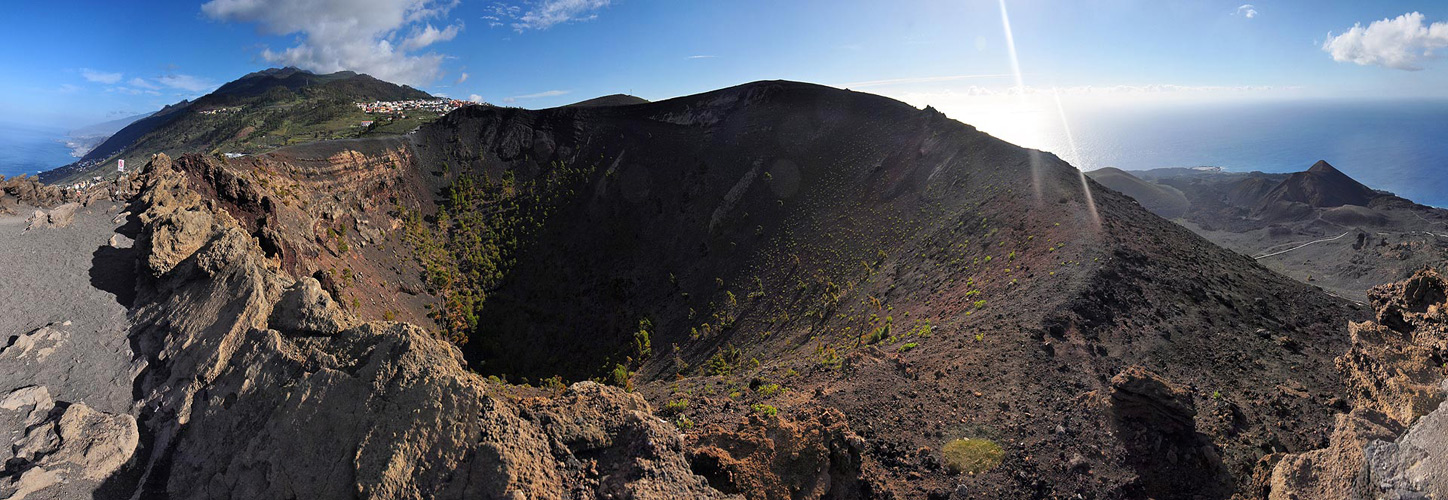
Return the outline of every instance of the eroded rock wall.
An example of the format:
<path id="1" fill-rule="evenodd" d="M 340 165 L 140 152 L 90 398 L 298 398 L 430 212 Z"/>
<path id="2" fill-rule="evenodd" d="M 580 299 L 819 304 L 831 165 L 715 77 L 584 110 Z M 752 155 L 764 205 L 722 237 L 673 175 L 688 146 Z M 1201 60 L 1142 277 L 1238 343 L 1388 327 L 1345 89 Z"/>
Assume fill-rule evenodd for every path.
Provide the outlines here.
<path id="1" fill-rule="evenodd" d="M 1272 457 L 1278 461 L 1271 471 L 1268 497 L 1273 499 L 1448 498 L 1448 408 L 1443 407 L 1444 356 L 1448 354 L 1448 283 L 1435 271 L 1423 270 L 1403 282 L 1376 287 L 1368 293 L 1377 319 L 1349 325 L 1353 345 L 1336 361 L 1349 386 L 1351 411 L 1339 415 L 1328 447 L 1303 453 Z"/>
<path id="2" fill-rule="evenodd" d="M 518 388 L 489 382 L 467 370 L 458 349 L 413 325 L 391 322 L 360 323 L 341 310 L 310 277 L 297 280 L 283 273 L 235 219 L 193 190 L 168 158 L 159 155 L 149 168 L 141 218 L 144 228 L 137 241 L 142 269 L 132 338 L 149 365 L 137 382 L 143 424 L 151 438 L 148 455 L 135 464 L 141 496 L 166 494 L 173 498 L 711 498 L 723 496 L 688 468 L 682 438 L 672 426 L 654 416 L 642 397 L 593 383 L 578 383 L 554 397 L 522 395 Z"/>

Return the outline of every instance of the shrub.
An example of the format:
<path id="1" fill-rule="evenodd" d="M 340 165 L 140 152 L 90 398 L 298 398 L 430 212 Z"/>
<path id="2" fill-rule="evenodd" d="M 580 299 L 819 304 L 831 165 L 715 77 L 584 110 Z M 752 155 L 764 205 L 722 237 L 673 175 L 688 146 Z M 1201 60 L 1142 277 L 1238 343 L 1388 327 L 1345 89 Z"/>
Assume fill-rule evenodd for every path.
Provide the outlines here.
<path id="1" fill-rule="evenodd" d="M 821 345 L 816 347 L 816 355 L 820 365 L 829 368 L 835 368 L 840 366 L 843 361 L 836 348 L 832 346 Z"/>
<path id="2" fill-rule="evenodd" d="M 673 400 L 666 402 L 664 409 L 666 412 L 675 413 L 680 412 L 687 408 L 688 404 L 688 399 L 679 399 L 677 400 Z"/>
<path id="3" fill-rule="evenodd" d="M 956 474 L 962 473 L 977 474 L 992 470 L 1001 463 L 1004 452 L 997 444 L 989 440 L 968 438 L 952 440 L 944 445 L 943 454 L 947 469 Z"/>
<path id="4" fill-rule="evenodd" d="M 778 409 L 771 405 L 759 403 L 751 405 L 751 408 L 754 413 L 766 416 L 776 416 L 778 413 Z"/>
<path id="5" fill-rule="evenodd" d="M 647 318 L 642 318 L 639 322 L 638 330 L 634 333 L 635 353 L 638 360 L 643 361 L 651 355 L 651 346 L 650 333 L 653 327 L 651 321 Z"/>
<path id="6" fill-rule="evenodd" d="M 706 363 L 706 374 L 711 375 L 726 376 L 732 374 L 742 355 L 740 351 L 730 343 L 725 343 Z"/>
<path id="7" fill-rule="evenodd" d="M 608 381 L 611 384 L 623 388 L 629 392 L 633 392 L 633 386 L 631 380 L 631 373 L 626 366 L 617 363 L 610 374 Z"/>
<path id="8" fill-rule="evenodd" d="M 684 431 L 691 429 L 695 426 L 695 423 L 685 415 L 681 415 L 673 422 L 679 430 Z"/>

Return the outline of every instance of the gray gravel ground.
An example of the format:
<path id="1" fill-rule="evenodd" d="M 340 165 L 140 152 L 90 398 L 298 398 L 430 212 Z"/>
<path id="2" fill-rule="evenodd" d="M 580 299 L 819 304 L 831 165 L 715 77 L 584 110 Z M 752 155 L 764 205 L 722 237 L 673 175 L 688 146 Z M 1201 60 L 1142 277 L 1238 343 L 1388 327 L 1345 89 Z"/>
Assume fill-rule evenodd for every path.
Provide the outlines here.
<path id="1" fill-rule="evenodd" d="M 0 347 L 0 395 L 23 386 L 45 385 L 56 400 L 83 403 L 104 412 L 129 413 L 133 375 L 126 309 L 134 266 L 128 249 L 117 249 L 109 244 L 119 225 L 116 221 L 118 208 L 109 203 L 97 203 L 76 213 L 73 223 L 66 227 L 26 229 L 26 216 L 0 216 Z M 121 246 L 129 246 L 129 238 L 116 238 Z"/>

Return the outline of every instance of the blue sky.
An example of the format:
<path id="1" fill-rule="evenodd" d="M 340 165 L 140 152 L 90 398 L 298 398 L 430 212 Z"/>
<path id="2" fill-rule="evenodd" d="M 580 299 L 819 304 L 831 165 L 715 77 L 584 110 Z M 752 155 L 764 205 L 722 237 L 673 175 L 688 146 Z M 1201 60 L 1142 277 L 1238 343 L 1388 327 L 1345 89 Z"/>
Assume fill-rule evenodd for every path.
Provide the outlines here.
<path id="1" fill-rule="evenodd" d="M 251 71 L 290 64 L 320 71 L 351 69 L 452 97 L 543 108 L 612 93 L 629 93 L 656 100 L 762 79 L 804 80 L 889 95 L 917 105 L 932 104 L 956 118 L 988 120 L 991 110 L 1048 95 L 1113 105 L 1169 100 L 1423 97 L 1448 98 L 1448 39 L 1448 1 L 1323 2 L 1243 1 L 1005 1 L 1021 73 L 1018 87 L 998 0 L 936 1 L 763 1 L 539 0 L 504 2 L 461 0 L 256 0 L 84 1 L 16 2 L 0 22 L 0 120 L 13 123 L 73 127 L 143 112 L 201 94 Z"/>

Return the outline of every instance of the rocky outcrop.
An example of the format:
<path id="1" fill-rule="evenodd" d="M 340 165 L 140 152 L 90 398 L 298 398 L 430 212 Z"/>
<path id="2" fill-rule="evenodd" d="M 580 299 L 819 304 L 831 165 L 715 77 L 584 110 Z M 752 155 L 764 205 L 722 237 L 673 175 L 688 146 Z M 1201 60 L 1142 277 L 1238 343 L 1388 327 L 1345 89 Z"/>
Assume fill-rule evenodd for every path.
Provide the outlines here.
<path id="1" fill-rule="evenodd" d="M 0 215 L 14 215 L 22 207 L 49 209 L 73 203 L 78 206 L 86 206 L 99 201 L 120 201 L 134 194 L 139 187 L 134 178 L 125 176 L 105 182 L 96 183 L 80 188 L 63 188 L 45 184 L 35 177 L 21 176 L 6 179 L 0 176 Z M 37 211 L 46 216 L 51 215 L 46 210 Z M 73 214 L 75 208 L 66 210 Z"/>
<path id="2" fill-rule="evenodd" d="M 1328 447 L 1303 453 L 1283 455 L 1272 471 L 1269 484 L 1270 498 L 1275 500 L 1298 499 L 1371 498 L 1367 472 L 1364 466 L 1364 447 L 1366 443 L 1382 440 L 1392 440 L 1404 429 L 1398 422 L 1377 411 L 1360 408 L 1348 413 L 1339 415 Z"/>
<path id="3" fill-rule="evenodd" d="M 37 178 L 25 176 L 20 176 L 7 179 L 0 177 L 0 213 L 14 213 L 13 205 L 17 203 L 33 207 L 52 207 L 64 202 L 65 193 L 62 189 L 41 183 Z"/>
<path id="4" fill-rule="evenodd" d="M 1377 488 L 1376 497 L 1392 499 L 1448 498 L 1448 408 L 1441 407 L 1422 417 L 1400 438 L 1395 441 L 1372 441 L 1364 450 L 1370 479 Z"/>
<path id="5" fill-rule="evenodd" d="M 130 415 L 99 412 L 82 403 L 68 403 L 55 401 L 45 386 L 29 386 L 14 390 L 0 399 L 0 436 L 7 444 L 0 453 L 5 465 L 0 475 L 0 497 L 18 499 L 33 496 L 52 498 L 75 498 L 89 494 L 130 459 L 137 448 L 139 437 L 136 420 Z"/>
<path id="6" fill-rule="evenodd" d="M 1350 324 L 1352 346 L 1336 362 L 1349 386 L 1351 412 L 1340 415 L 1327 448 L 1283 457 L 1272 470 L 1268 497 L 1273 499 L 1388 498 L 1448 498 L 1448 408 L 1443 407 L 1443 359 L 1448 350 L 1448 303 L 1444 292 L 1448 285 L 1438 273 L 1425 269 L 1404 282 L 1377 287 L 1369 292 L 1377 321 Z"/>
<path id="7" fill-rule="evenodd" d="M 1118 434 L 1129 455 L 1128 459 L 1140 475 L 1140 487 L 1151 497 L 1218 496 L 1231 489 L 1231 478 L 1222 463 L 1219 453 L 1210 441 L 1197 432 L 1196 420 L 1197 412 L 1190 393 L 1142 367 L 1131 366 L 1112 378 L 1108 405 Z"/>
<path id="8" fill-rule="evenodd" d="M 389 322 L 359 323 L 340 310 L 315 280 L 289 278 L 236 221 L 197 194 L 168 158 L 159 155 L 151 164 L 140 217 L 145 227 L 136 243 L 143 270 L 131 338 L 149 364 L 137 383 L 151 454 L 137 463 L 141 496 L 165 494 L 175 498 L 708 498 L 724 496 L 688 468 L 682 439 L 670 424 L 656 418 L 640 396 L 592 383 L 575 384 L 556 397 L 523 397 L 521 388 L 490 382 L 467 370 L 458 348 L 413 325 Z"/>
<path id="9" fill-rule="evenodd" d="M 691 459 L 695 471 L 704 475 L 712 486 L 726 492 L 743 494 L 748 498 L 771 499 L 816 498 L 868 498 L 871 490 L 861 475 L 864 440 L 850 431 L 843 414 L 833 408 L 792 420 L 784 417 L 752 415 L 736 429 L 730 430 L 718 425 L 712 425 L 689 437 Z"/>
<path id="10" fill-rule="evenodd" d="M 284 291 L 268 322 L 279 330 L 310 336 L 328 336 L 336 334 L 355 325 L 356 321 L 341 310 L 317 280 L 311 277 L 302 277 Z"/>
<path id="11" fill-rule="evenodd" d="M 61 205 L 49 210 L 35 210 L 32 215 L 27 221 L 27 230 L 54 228 L 63 228 L 69 226 L 74 220 L 75 212 L 81 208 L 81 203 L 71 202 Z"/>

